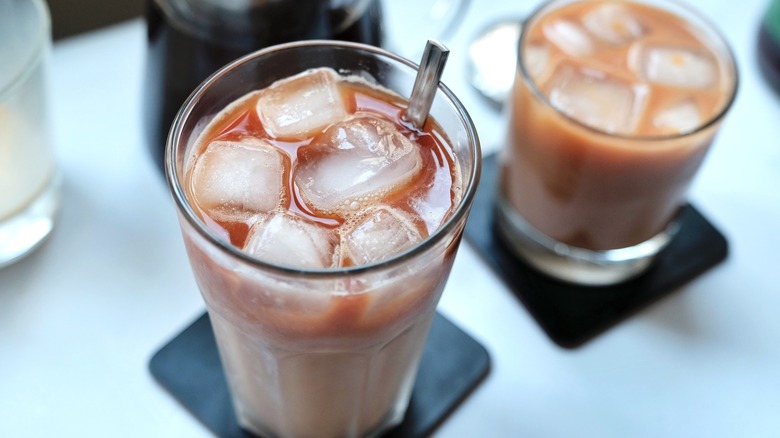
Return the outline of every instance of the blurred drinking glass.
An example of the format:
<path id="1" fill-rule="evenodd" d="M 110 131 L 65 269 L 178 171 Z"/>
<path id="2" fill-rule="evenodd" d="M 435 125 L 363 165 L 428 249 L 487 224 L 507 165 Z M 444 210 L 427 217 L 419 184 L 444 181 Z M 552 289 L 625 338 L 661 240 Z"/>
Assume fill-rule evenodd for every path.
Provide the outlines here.
<path id="1" fill-rule="evenodd" d="M 51 47 L 51 33 L 49 11 L 43 0 L 0 0 L 0 267 L 9 264 L 21 258 L 39 245 L 53 229 L 59 198 L 59 179 L 56 168 L 48 115 L 46 70 Z"/>
<path id="2" fill-rule="evenodd" d="M 514 251 L 541 270 L 557 278 L 584 284 L 612 284 L 644 272 L 677 231 L 677 218 L 686 201 L 687 190 L 734 99 L 738 85 L 736 62 L 725 40 L 704 18 L 674 0 L 625 2 L 553 0 L 542 4 L 524 24 L 520 39 L 517 74 L 509 102 L 509 125 L 507 143 L 502 155 L 498 208 L 498 229 Z"/>

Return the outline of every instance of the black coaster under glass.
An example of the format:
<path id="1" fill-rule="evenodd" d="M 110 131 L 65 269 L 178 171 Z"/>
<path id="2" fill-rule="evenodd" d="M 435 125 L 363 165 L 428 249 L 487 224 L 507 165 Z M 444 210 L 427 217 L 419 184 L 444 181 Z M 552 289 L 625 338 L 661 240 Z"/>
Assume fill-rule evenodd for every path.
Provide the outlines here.
<path id="1" fill-rule="evenodd" d="M 434 319 L 424 351 L 410 403 L 403 422 L 383 436 L 384 438 L 427 437 L 487 375 L 490 365 L 489 355 L 484 347 L 444 317 L 437 313 Z M 203 315 L 153 355 L 149 365 L 152 375 L 165 388 L 213 433 L 222 438 L 247 438 L 256 436 L 240 428 L 234 413 L 208 314 Z"/>
<path id="2" fill-rule="evenodd" d="M 568 348 L 578 347 L 616 324 L 677 289 L 726 258 L 728 247 L 725 237 L 716 229 L 691 205 L 687 206 L 681 216 L 681 228 L 670 244 L 657 257 L 648 271 L 640 276 L 620 284 L 608 286 L 581 286 L 556 280 L 536 270 L 520 258 L 516 257 L 499 237 L 494 222 L 494 201 L 498 179 L 498 166 L 496 153 L 483 159 L 482 177 L 465 230 L 465 236 L 519 298 L 549 337 L 560 346 Z"/>

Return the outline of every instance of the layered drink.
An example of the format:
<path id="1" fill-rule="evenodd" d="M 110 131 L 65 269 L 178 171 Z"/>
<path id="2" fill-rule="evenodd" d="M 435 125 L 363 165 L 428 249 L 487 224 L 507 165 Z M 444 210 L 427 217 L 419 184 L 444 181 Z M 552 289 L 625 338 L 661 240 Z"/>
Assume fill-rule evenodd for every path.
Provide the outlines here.
<path id="1" fill-rule="evenodd" d="M 414 66 L 369 46 L 320 42 L 288 45 L 257 53 L 228 68 L 225 73 L 253 75 L 267 58 L 294 55 L 299 64 L 293 70 L 262 73 L 269 77 L 255 81 L 256 90 L 246 85 L 228 101 L 218 89 L 230 89 L 232 81 L 220 74 L 204 84 L 177 120 L 168 157 L 168 174 L 181 208 L 184 236 L 192 266 L 211 318 L 238 419 L 243 427 L 262 436 L 332 437 L 376 435 L 401 421 L 410 397 L 417 368 L 436 305 L 450 271 L 476 181 L 479 154 L 475 134 L 459 103 L 444 91 L 422 130 L 402 119 L 408 102 L 403 98 L 414 79 Z M 342 65 L 333 59 L 349 59 Z"/>
<path id="2" fill-rule="evenodd" d="M 592 264 L 595 270 L 628 259 L 634 266 L 616 277 L 603 277 L 607 283 L 637 273 L 671 238 L 675 218 L 686 201 L 686 193 L 735 94 L 738 74 L 730 51 L 718 34 L 692 12 L 672 2 L 554 1 L 543 5 L 527 23 L 522 33 L 517 77 L 511 98 L 507 146 L 503 154 L 499 199 L 499 221 L 503 232 L 519 252 L 542 269 L 561 275 L 553 260 L 556 255 L 582 265 Z"/>

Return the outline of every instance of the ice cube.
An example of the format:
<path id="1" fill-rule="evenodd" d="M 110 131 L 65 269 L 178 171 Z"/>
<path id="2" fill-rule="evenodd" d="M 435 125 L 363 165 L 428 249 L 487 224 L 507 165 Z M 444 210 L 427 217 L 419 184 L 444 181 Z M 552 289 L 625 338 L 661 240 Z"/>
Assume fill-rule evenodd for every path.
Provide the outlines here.
<path id="1" fill-rule="evenodd" d="M 716 61 L 708 54 L 689 49 L 663 46 L 645 46 L 640 48 L 639 61 L 640 77 L 654 83 L 671 86 L 689 88 L 705 88 L 715 84 L 718 74 Z"/>
<path id="2" fill-rule="evenodd" d="M 279 206 L 284 190 L 283 184 L 284 160 L 281 152 L 265 140 L 250 137 L 237 141 L 212 141 L 195 163 L 192 177 L 194 197 L 199 205 L 206 210 L 221 208 L 255 213 L 268 212 Z"/>
<path id="3" fill-rule="evenodd" d="M 421 241 L 422 237 L 419 231 L 414 225 L 409 217 L 402 211 L 385 206 L 380 206 L 366 215 L 348 232 L 344 236 L 345 255 L 348 255 L 355 264 L 360 265 L 379 261 L 399 253 Z"/>
<path id="4" fill-rule="evenodd" d="M 548 67 L 550 59 L 550 50 L 548 46 L 544 44 L 530 44 L 524 48 L 523 53 L 524 64 L 525 64 L 528 74 L 537 81 L 540 81 Z"/>
<path id="5" fill-rule="evenodd" d="M 568 55 L 575 57 L 580 57 L 590 55 L 594 50 L 594 45 L 587 33 L 579 24 L 569 20 L 563 19 L 555 21 L 544 26 L 543 31 L 546 38 Z"/>
<path id="6" fill-rule="evenodd" d="M 337 261 L 336 255 L 339 244 L 339 237 L 335 231 L 300 217 L 285 212 L 261 217 L 252 227 L 244 247 L 244 251 L 264 261 L 284 265 L 301 268 L 327 268 L 334 267 Z"/>
<path id="7" fill-rule="evenodd" d="M 261 92 L 257 102 L 257 111 L 267 131 L 273 136 L 298 138 L 310 136 L 329 125 L 346 118 L 348 113 L 339 89 L 335 72 L 329 69 L 314 69 L 275 83 Z"/>
<path id="8" fill-rule="evenodd" d="M 605 3 L 595 8 L 586 14 L 583 18 L 583 24 L 588 31 L 599 39 L 611 44 L 617 45 L 630 42 L 640 37 L 643 33 L 643 28 L 639 20 L 631 14 L 629 10 L 622 5 L 614 3 Z"/>
<path id="9" fill-rule="evenodd" d="M 642 112 L 647 91 L 642 85 L 629 83 L 603 72 L 587 69 L 579 69 L 567 64 L 563 64 L 555 72 L 550 82 L 551 86 L 549 94 L 552 105 L 569 116 L 591 127 L 611 133 L 618 133 L 622 134 L 631 133 L 635 128 Z"/>
<path id="10" fill-rule="evenodd" d="M 363 115 L 337 124 L 329 128 L 309 145 L 299 149 L 295 181 L 301 195 L 310 207 L 321 212 L 336 213 L 358 208 L 364 201 L 380 198 L 400 188 L 420 171 L 422 161 L 418 145 L 407 138 L 390 122 L 371 116 Z"/>
<path id="11" fill-rule="evenodd" d="M 688 99 L 674 104 L 660 110 L 654 115 L 653 120 L 654 125 L 664 133 L 679 133 L 691 131 L 701 125 L 701 115 L 697 105 L 693 100 Z"/>

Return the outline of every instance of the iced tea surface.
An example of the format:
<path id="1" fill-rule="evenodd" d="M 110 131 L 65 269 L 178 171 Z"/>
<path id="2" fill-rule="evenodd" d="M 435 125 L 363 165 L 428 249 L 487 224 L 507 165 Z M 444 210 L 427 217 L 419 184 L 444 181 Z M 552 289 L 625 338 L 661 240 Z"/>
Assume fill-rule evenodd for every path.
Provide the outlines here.
<path id="1" fill-rule="evenodd" d="M 734 74 L 727 66 L 725 48 L 714 47 L 705 34 L 677 15 L 652 6 L 631 2 L 603 1 L 583 1 L 563 6 L 543 17 L 529 30 L 522 51 L 526 69 L 540 90 L 555 108 L 582 123 L 598 130 L 619 135 L 660 136 L 689 132 L 707 123 L 722 112 L 733 94 Z"/>
<path id="2" fill-rule="evenodd" d="M 408 103 L 398 95 L 353 76 L 342 77 L 330 69 L 322 68 L 307 71 L 248 94 L 229 105 L 209 124 L 199 138 L 187 171 L 188 193 L 199 214 L 213 232 L 252 255 L 267 262 L 303 268 L 322 269 L 374 263 L 403 251 L 425 239 L 443 223 L 460 200 L 460 175 L 454 155 L 446 137 L 431 118 L 420 131 L 401 120 Z"/>

